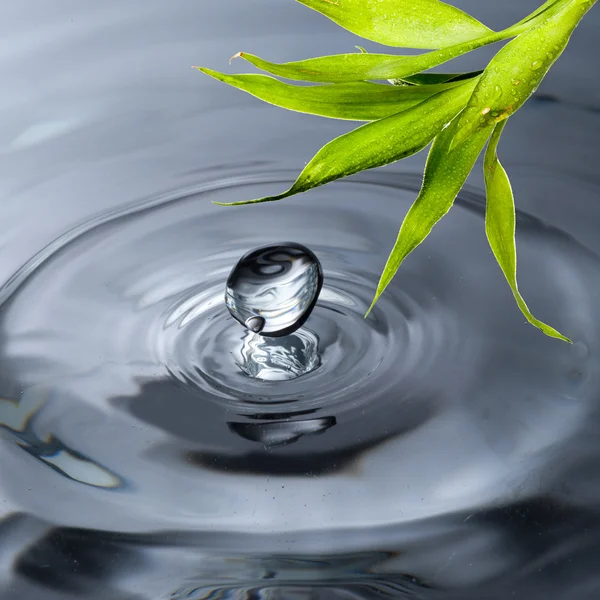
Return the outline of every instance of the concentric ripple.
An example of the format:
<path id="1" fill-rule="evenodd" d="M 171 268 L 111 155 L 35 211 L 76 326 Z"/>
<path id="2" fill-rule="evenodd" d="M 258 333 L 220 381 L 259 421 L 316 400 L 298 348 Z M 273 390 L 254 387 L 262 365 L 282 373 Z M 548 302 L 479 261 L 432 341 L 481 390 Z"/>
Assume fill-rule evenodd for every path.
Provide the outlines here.
<path id="1" fill-rule="evenodd" d="M 39 469 L 40 479 L 68 476 L 74 499 L 86 497 L 85 506 L 70 514 L 63 502 L 43 502 L 61 523 L 126 531 L 166 528 L 247 530 L 268 525 L 271 530 L 384 525 L 480 506 L 532 493 L 529 474 L 550 459 L 548 451 L 572 437 L 592 407 L 597 376 L 588 367 L 596 353 L 600 334 L 593 312 L 600 289 L 598 259 L 566 235 L 523 215 L 519 222 L 520 274 L 524 293 L 535 313 L 577 341 L 573 346 L 548 339 L 524 323 L 484 242 L 481 200 L 466 195 L 425 244 L 409 258 L 368 319 L 363 318 L 401 220 L 414 196 L 418 182 L 409 177 L 376 175 L 273 205 L 227 209 L 209 203 L 251 197 L 281 183 L 264 178 L 222 182 L 111 215 L 67 234 L 22 269 L 2 291 L 0 348 L 10 377 L 2 382 L 1 425 L 16 447 L 9 458 L 17 469 L 28 459 L 49 465 L 47 446 L 53 439 L 52 470 Z M 229 314 L 224 304 L 225 282 L 233 264 L 249 249 L 279 240 L 282 236 L 313 249 L 323 264 L 324 284 L 317 306 L 302 328 L 285 337 L 266 339 L 243 329 Z M 20 502 L 34 512 L 39 499 L 14 486 Z M 101 508 L 112 501 L 120 506 L 118 512 Z"/>

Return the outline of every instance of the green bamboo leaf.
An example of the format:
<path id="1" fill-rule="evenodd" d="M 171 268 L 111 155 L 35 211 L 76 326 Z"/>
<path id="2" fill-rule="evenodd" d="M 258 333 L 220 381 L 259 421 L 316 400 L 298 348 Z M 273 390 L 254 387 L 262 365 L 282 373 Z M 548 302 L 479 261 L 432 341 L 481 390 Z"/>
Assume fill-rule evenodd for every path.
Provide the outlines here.
<path id="1" fill-rule="evenodd" d="M 356 82 L 310 86 L 291 85 L 265 75 L 228 75 L 204 68 L 198 69 L 212 77 L 244 91 L 264 101 L 289 110 L 332 118 L 362 121 L 373 121 L 398 113 L 412 107 L 442 91 L 461 85 L 462 81 L 428 85 L 424 86 L 411 85 L 403 87 L 390 85 L 364 82 Z"/>
<path id="2" fill-rule="evenodd" d="M 444 126 L 452 120 L 463 108 L 475 85 L 475 81 L 469 81 L 461 85 L 439 93 L 411 108 L 400 113 L 362 126 L 331 141 L 322 148 L 307 165 L 291 188 L 282 194 L 252 200 L 223 204 L 226 205 L 239 205 L 280 200 L 364 170 L 381 166 L 400 160 L 425 148 Z"/>
<path id="3" fill-rule="evenodd" d="M 566 4 L 558 2 L 539 16 L 550 15 L 533 28 L 523 33 L 504 46 L 490 62 L 480 79 L 466 110 L 462 114 L 458 132 L 453 143 L 457 146 L 479 129 L 485 128 L 507 118 L 518 110 L 536 90 L 543 78 L 565 48 L 574 29 L 595 0 L 572 0 Z M 560 5 L 561 10 L 552 11 Z"/>
<path id="4" fill-rule="evenodd" d="M 273 63 L 251 54 L 243 52 L 237 53 L 233 58 L 241 58 L 263 71 L 286 79 L 319 83 L 338 83 L 398 79 L 404 79 L 435 67 L 476 48 L 502 40 L 509 36 L 502 34 L 495 34 L 469 44 L 463 44 L 418 55 L 404 56 L 369 53 L 351 53 L 326 56 L 285 63 Z"/>
<path id="5" fill-rule="evenodd" d="M 469 41 L 488 34 L 492 31 L 474 18 L 462 11 L 439 0 L 297 0 L 302 4 L 326 16 L 342 27 L 364 38 L 389 46 L 419 48 L 439 48 Z"/>
<path id="6" fill-rule="evenodd" d="M 497 147 L 506 120 L 496 126 L 493 132 L 485 155 L 484 168 L 487 200 L 485 225 L 487 237 L 492 251 L 510 286 L 517 304 L 529 323 L 537 327 L 548 336 L 570 342 L 570 340 L 551 327 L 540 321 L 533 316 L 518 289 L 517 280 L 517 260 L 515 240 L 516 225 L 515 208 L 514 199 L 509 179 L 497 156 Z"/>
<path id="7" fill-rule="evenodd" d="M 473 167 L 487 140 L 492 128 L 480 131 L 458 148 L 450 150 L 458 122 L 458 118 L 437 136 L 432 146 L 427 160 L 422 187 L 418 196 L 406 215 L 400 229 L 397 240 L 390 254 L 381 277 L 372 303 L 366 315 L 367 316 L 395 275 L 405 258 L 426 239 L 435 225 L 450 209 Z"/>
<path id="8" fill-rule="evenodd" d="M 530 29 L 547 18 L 560 12 L 570 0 L 558 0 L 542 13 L 498 33 L 490 33 L 470 42 L 458 44 L 418 55 L 402 56 L 361 52 L 320 57 L 285 63 L 275 63 L 267 61 L 249 53 L 239 52 L 231 58 L 242 58 L 263 71 L 287 79 L 320 83 L 338 83 L 360 81 L 403 79 L 433 68 L 478 48 L 514 37 Z M 592 3 L 596 0 L 580 0 Z"/>
<path id="9" fill-rule="evenodd" d="M 272 63 L 252 54 L 244 52 L 238 52 L 232 59 L 241 58 L 263 71 L 286 79 L 319 83 L 338 83 L 398 78 L 417 73 L 422 70 L 418 65 L 414 69 L 402 69 L 404 62 L 416 57 L 409 57 L 385 54 L 365 53 L 350 53 L 319 57 L 284 63 Z"/>

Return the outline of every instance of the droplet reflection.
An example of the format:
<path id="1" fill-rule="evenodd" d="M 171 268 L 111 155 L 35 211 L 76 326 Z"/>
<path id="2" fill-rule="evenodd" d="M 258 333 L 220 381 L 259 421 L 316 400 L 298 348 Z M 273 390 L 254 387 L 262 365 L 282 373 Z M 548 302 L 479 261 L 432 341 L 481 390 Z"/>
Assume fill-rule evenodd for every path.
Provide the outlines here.
<path id="1" fill-rule="evenodd" d="M 292 421 L 290 420 L 259 423 L 232 422 L 228 423 L 229 429 L 241 437 L 250 441 L 258 442 L 267 448 L 272 448 L 290 444 L 295 442 L 305 435 L 314 435 L 321 434 L 336 424 L 336 417 L 322 417 L 313 419 Z"/>

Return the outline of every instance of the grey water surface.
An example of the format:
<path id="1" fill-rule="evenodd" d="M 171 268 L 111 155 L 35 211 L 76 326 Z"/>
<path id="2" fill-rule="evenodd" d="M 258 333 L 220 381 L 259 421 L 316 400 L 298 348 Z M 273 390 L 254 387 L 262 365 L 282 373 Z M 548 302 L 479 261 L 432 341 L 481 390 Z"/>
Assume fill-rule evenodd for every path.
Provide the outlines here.
<path id="1" fill-rule="evenodd" d="M 600 597 L 600 181 L 600 85 L 597 78 L 600 8 L 593 8 L 534 98 L 510 121 L 499 148 L 517 197 L 520 288 L 535 314 L 574 340 L 573 346 L 547 338 L 524 321 L 486 244 L 481 164 L 477 166 L 457 205 L 405 264 L 368 319 L 363 318 L 402 219 L 418 191 L 426 154 L 277 203 L 229 209 L 212 205 L 282 192 L 321 145 L 354 125 L 279 110 L 199 74 L 193 64 L 239 73 L 246 65 L 228 58 L 242 49 L 278 62 L 353 50 L 359 40 L 293 0 L 24 0 L 3 3 L 0 25 L 0 449 L 0 600 L 273 600 L 277 599 L 592 600 Z M 264 338 L 244 329 L 229 313 L 223 299 L 228 274 L 244 252 L 285 239 L 305 245 L 319 257 L 325 278 L 317 304 L 303 327 L 280 338 Z M 465 0 L 455 3 L 497 30 L 519 20 L 538 5 L 532 0 L 487 3 Z M 494 50 L 487 49 L 462 58 L 451 70 L 480 68 Z"/>

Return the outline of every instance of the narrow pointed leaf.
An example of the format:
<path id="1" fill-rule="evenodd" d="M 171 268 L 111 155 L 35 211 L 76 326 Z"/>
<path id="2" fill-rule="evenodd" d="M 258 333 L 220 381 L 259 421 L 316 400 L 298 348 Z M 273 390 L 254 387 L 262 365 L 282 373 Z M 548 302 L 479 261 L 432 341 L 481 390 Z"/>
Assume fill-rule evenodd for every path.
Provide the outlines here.
<path id="1" fill-rule="evenodd" d="M 511 37 L 502 33 L 491 35 L 468 44 L 463 44 L 417 55 L 405 56 L 369 53 L 351 53 L 326 56 L 285 63 L 273 63 L 251 54 L 243 52 L 237 53 L 234 58 L 242 58 L 261 70 L 286 79 L 319 83 L 339 83 L 361 81 L 404 79 L 435 67 L 474 49 Z"/>
<path id="2" fill-rule="evenodd" d="M 402 87 L 385 84 L 362 82 L 308 86 L 291 85 L 265 75 L 228 75 L 200 67 L 199 70 L 212 77 L 244 91 L 268 103 L 290 110 L 332 118 L 362 121 L 371 121 L 387 117 L 412 107 L 440 92 L 463 84 L 459 81 L 422 86 L 411 85 Z"/>
<path id="3" fill-rule="evenodd" d="M 462 85 L 437 94 L 414 107 L 395 115 L 370 123 L 337 138 L 325 145 L 306 166 L 292 187 L 284 193 L 248 201 L 230 203 L 226 205 L 237 205 L 280 200 L 364 170 L 377 167 L 391 163 L 416 153 L 425 148 L 444 126 L 454 118 L 462 109 L 474 86 L 474 82 L 467 82 Z"/>
<path id="4" fill-rule="evenodd" d="M 574 0 L 564 5 L 558 3 L 540 15 L 552 14 L 533 28 L 523 33 L 503 47 L 490 62 L 480 80 L 466 109 L 461 116 L 459 130 L 453 143 L 457 146 L 479 129 L 486 128 L 507 118 L 518 110 L 534 92 L 550 68 L 564 50 L 575 27 L 595 0 Z M 560 11 L 552 11 L 559 4 L 563 7 Z"/>
<path id="5" fill-rule="evenodd" d="M 399 78 L 417 73 L 422 70 L 420 56 L 401 56 L 385 54 L 365 53 L 353 53 L 325 56 L 284 63 L 275 63 L 267 61 L 257 56 L 244 52 L 240 52 L 233 58 L 241 58 L 263 71 L 287 79 L 320 83 L 338 83 Z M 420 64 L 409 64 L 416 59 Z M 442 63 L 433 63 L 433 67 Z"/>
<path id="6" fill-rule="evenodd" d="M 539 22 L 559 12 L 569 0 L 559 0 L 544 12 L 527 21 L 522 22 L 500 32 L 487 34 L 472 41 L 451 46 L 417 55 L 405 56 L 359 52 L 326 56 L 285 63 L 273 63 L 251 54 L 239 51 L 233 58 L 242 58 L 263 71 L 287 79 L 320 83 L 338 83 L 356 81 L 403 79 L 433 68 L 475 49 L 517 36 Z M 594 3 L 596 0 L 580 0 Z"/>
<path id="7" fill-rule="evenodd" d="M 497 146 L 506 120 L 496 126 L 489 142 L 485 157 L 484 166 L 487 201 L 485 225 L 487 238 L 494 255 L 508 282 L 518 306 L 528 322 L 537 327 L 548 336 L 569 342 L 571 341 L 553 328 L 534 317 L 521 295 L 517 283 L 517 258 L 515 240 L 516 222 L 514 199 L 509 179 L 497 156 Z"/>
<path id="8" fill-rule="evenodd" d="M 417 48 L 438 48 L 469 41 L 490 33 L 490 29 L 471 16 L 456 8 L 439 0 L 297 0 L 301 3 L 326 16 L 342 27 L 364 38 L 389 46 Z"/>
<path id="9" fill-rule="evenodd" d="M 456 120 L 437 136 L 432 146 L 427 160 L 422 187 L 418 196 L 406 215 L 400 229 L 397 240 L 391 252 L 378 285 L 375 296 L 367 315 L 372 309 L 381 295 L 392 280 L 405 258 L 424 241 L 438 221 L 449 211 L 472 169 L 490 134 L 491 128 L 481 131 L 455 150 L 449 150 L 456 131 L 457 120 Z"/>

